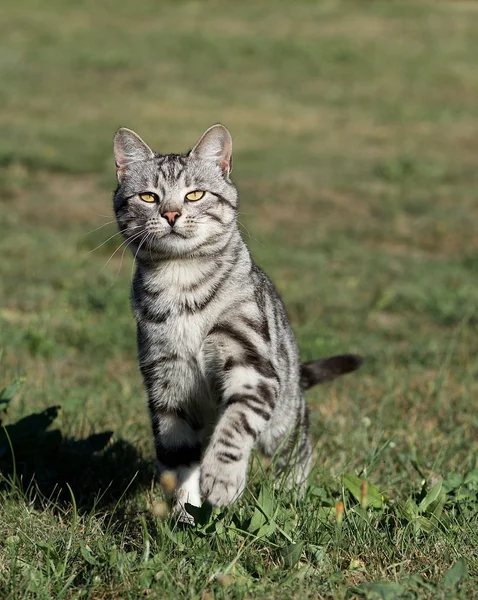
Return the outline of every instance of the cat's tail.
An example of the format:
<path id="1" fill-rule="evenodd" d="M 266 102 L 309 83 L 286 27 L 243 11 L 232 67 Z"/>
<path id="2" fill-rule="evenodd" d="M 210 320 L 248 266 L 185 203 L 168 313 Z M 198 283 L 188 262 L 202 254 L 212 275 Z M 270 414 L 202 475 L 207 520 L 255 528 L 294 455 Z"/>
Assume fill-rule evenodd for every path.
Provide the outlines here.
<path id="1" fill-rule="evenodd" d="M 321 358 L 316 360 L 301 364 L 300 371 L 300 385 L 302 390 L 306 390 L 318 384 L 330 381 L 344 374 L 352 372 L 358 369 L 363 362 L 364 358 L 358 355 L 350 354 L 345 354 L 325 358 Z"/>

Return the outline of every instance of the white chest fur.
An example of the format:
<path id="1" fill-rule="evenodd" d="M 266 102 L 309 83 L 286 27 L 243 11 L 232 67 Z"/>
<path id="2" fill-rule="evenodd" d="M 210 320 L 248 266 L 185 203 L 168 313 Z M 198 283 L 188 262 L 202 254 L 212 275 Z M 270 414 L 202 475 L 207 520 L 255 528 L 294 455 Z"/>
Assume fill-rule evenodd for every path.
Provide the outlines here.
<path id="1" fill-rule="evenodd" d="M 175 354 L 185 359 L 190 358 L 200 359 L 201 348 L 213 321 L 211 310 L 194 310 L 196 299 L 207 289 L 209 277 L 214 277 L 214 271 L 218 267 L 210 261 L 187 260 L 169 261 L 154 270 L 143 272 L 142 277 L 143 285 L 149 294 L 143 298 L 139 297 L 139 303 L 148 303 L 154 313 L 167 315 L 163 322 L 157 324 L 148 321 L 147 326 L 150 336 L 167 351 Z M 141 309 L 137 313 L 138 320 L 141 320 Z"/>

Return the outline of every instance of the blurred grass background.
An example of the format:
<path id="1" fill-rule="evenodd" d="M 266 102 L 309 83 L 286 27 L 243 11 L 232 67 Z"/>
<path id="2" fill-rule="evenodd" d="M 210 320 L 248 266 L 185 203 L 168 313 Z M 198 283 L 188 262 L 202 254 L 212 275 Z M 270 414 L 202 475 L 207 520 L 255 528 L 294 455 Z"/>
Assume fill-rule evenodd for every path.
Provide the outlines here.
<path id="1" fill-rule="evenodd" d="M 86 0 L 3 0 L 0 24 L 0 301 L 0 387 L 21 375 L 26 381 L 8 411 L 12 420 L 54 404 L 61 405 L 60 425 L 63 435 L 79 438 L 108 429 L 131 444 L 148 460 L 153 454 L 148 419 L 136 363 L 134 326 L 129 307 L 131 257 L 118 252 L 107 262 L 119 243 L 115 238 L 94 250 L 115 232 L 110 195 L 115 183 L 111 136 L 120 125 L 134 129 L 158 151 L 187 151 L 211 123 L 222 122 L 231 130 L 234 142 L 234 178 L 241 196 L 240 220 L 254 257 L 276 282 L 288 307 L 304 359 L 350 350 L 365 354 L 368 360 L 360 373 L 308 394 L 321 467 L 334 482 L 345 469 L 360 471 L 384 440 L 393 440 L 385 455 L 374 463 L 375 482 L 392 497 L 407 496 L 424 478 L 475 468 L 478 451 L 478 258 L 478 37 L 478 2 L 467 1 L 344 0 L 237 2 Z"/>

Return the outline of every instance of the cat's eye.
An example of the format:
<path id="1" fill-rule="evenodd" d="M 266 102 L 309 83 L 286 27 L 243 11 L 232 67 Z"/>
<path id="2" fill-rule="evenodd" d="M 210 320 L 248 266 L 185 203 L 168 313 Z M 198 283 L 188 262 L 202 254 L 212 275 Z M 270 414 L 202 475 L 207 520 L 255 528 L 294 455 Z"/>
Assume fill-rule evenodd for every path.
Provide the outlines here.
<path id="1" fill-rule="evenodd" d="M 158 196 L 156 194 L 148 193 L 144 193 L 139 195 L 140 199 L 146 202 L 151 203 L 155 202 L 158 200 Z"/>
<path id="2" fill-rule="evenodd" d="M 205 191 L 193 191 L 185 195 L 187 196 L 184 198 L 189 201 L 197 201 L 201 199 L 205 195 Z"/>

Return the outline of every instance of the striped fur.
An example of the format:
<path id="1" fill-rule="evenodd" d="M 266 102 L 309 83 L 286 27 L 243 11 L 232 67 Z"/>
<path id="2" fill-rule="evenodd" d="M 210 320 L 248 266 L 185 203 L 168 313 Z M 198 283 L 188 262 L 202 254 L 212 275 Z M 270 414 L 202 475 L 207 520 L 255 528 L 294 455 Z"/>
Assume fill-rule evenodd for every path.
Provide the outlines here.
<path id="1" fill-rule="evenodd" d="M 132 290 L 132 305 L 137 324 L 139 363 L 147 393 L 158 461 L 162 470 L 174 470 L 179 480 L 177 503 L 179 512 L 186 501 L 199 506 L 202 497 L 217 506 L 227 505 L 236 499 L 244 489 L 251 450 L 257 446 L 267 455 L 279 454 L 277 462 L 279 470 L 287 470 L 290 483 L 301 483 L 307 479 L 311 464 L 311 445 L 308 434 L 308 413 L 302 391 L 306 388 L 359 367 L 359 358 L 336 357 L 301 366 L 297 346 L 285 308 L 274 286 L 262 270 L 255 265 L 239 233 L 237 222 L 238 193 L 230 180 L 232 138 L 224 127 L 217 125 L 207 131 L 192 151 L 185 155 L 164 155 L 154 152 L 133 132 L 122 128 L 115 136 L 115 154 L 119 184 L 114 197 L 114 206 L 119 227 L 138 262 Z M 197 190 L 206 192 L 199 201 L 188 201 L 187 194 Z M 140 196 L 147 193 L 156 199 L 146 203 Z"/>

